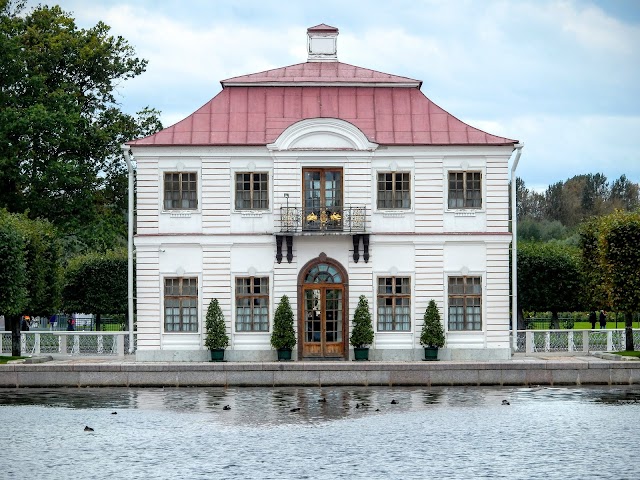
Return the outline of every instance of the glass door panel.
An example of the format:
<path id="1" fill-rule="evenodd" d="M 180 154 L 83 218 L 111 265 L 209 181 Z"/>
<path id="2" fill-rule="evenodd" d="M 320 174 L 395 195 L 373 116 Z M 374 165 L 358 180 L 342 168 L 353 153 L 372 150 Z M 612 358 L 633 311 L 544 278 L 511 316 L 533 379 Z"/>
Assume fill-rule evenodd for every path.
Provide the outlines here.
<path id="1" fill-rule="evenodd" d="M 342 169 L 303 169 L 303 175 L 304 180 L 303 191 L 304 204 L 303 209 L 303 230 L 342 230 L 343 207 L 342 202 Z"/>

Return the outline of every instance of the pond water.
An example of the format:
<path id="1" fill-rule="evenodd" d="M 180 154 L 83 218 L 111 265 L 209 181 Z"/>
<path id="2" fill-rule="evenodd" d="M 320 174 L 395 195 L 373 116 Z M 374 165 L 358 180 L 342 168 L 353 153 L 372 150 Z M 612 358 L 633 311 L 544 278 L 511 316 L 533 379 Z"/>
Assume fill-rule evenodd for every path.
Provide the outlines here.
<path id="1" fill-rule="evenodd" d="M 346 387 L 342 388 L 307 388 L 43 389 L 0 389 L 0 430 L 3 444 L 0 454 L 0 478 L 75 479 L 115 478 L 140 479 L 216 478 L 235 479 L 396 479 L 427 478 L 463 479 L 486 478 L 533 479 L 640 479 L 640 460 L 636 446 L 640 424 L 640 388 L 364 388 Z"/>

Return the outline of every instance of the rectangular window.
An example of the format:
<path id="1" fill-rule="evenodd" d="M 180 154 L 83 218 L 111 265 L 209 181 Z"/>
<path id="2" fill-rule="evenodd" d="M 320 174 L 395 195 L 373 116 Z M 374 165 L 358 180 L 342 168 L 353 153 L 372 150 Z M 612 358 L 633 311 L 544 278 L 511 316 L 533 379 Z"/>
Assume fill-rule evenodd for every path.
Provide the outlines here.
<path id="1" fill-rule="evenodd" d="M 196 277 L 187 278 L 177 277 L 175 278 L 165 278 L 164 283 L 164 318 L 165 332 L 198 332 L 198 313 L 197 309 L 198 299 L 198 281 Z"/>
<path id="2" fill-rule="evenodd" d="M 378 331 L 410 331 L 411 325 L 410 307 L 411 301 L 410 277 L 378 277 L 377 299 L 378 315 L 377 321 L 378 327 Z"/>
<path id="3" fill-rule="evenodd" d="M 450 331 L 459 331 L 463 330 L 472 331 L 477 331 L 482 329 L 481 307 L 482 295 L 482 284 L 481 277 L 466 277 L 449 277 L 448 282 L 448 307 L 449 311 L 448 320 Z"/>
<path id="4" fill-rule="evenodd" d="M 268 173 L 236 173 L 236 189 L 235 208 L 238 210 L 263 210 L 269 208 Z"/>
<path id="5" fill-rule="evenodd" d="M 197 173 L 164 173 L 164 210 L 192 210 L 198 208 L 197 187 Z"/>
<path id="6" fill-rule="evenodd" d="M 481 184 L 482 176 L 481 172 L 449 172 L 448 208 L 453 209 L 461 209 L 463 208 L 478 209 L 482 208 L 482 191 Z"/>
<path id="7" fill-rule="evenodd" d="M 410 173 L 406 172 L 401 173 L 397 172 L 391 172 L 387 173 L 378 173 L 378 188 L 377 205 L 378 209 L 409 209 L 411 206 L 410 191 Z"/>
<path id="8" fill-rule="evenodd" d="M 243 277 L 241 278 L 236 278 L 236 331 L 268 331 L 269 327 L 268 307 L 269 303 L 269 281 L 268 277 Z"/>

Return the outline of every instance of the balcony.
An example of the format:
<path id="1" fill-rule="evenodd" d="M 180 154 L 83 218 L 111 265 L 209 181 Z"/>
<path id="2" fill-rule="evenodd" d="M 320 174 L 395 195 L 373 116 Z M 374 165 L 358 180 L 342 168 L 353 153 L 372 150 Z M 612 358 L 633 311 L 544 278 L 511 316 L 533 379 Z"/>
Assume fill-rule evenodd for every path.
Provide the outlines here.
<path id="1" fill-rule="evenodd" d="M 367 220 L 367 213 L 366 206 L 362 205 L 349 205 L 344 207 L 333 207 L 326 209 L 318 209 L 295 207 L 281 207 L 280 223 L 279 228 L 280 233 L 318 234 L 322 235 L 337 234 L 358 234 L 365 233 L 365 229 Z"/>

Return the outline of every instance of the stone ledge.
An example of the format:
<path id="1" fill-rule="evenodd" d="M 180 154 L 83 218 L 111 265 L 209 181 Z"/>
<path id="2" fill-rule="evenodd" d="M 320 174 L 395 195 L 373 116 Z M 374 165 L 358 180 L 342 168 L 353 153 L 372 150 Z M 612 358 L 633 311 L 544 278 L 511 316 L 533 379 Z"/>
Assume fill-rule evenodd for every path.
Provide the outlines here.
<path id="1" fill-rule="evenodd" d="M 257 362 L 144 363 L 110 362 L 19 364 L 0 365 L 0 387 L 9 388 L 23 387 L 116 386 L 128 387 L 231 386 L 333 386 L 341 385 L 364 386 L 383 385 L 466 386 L 598 385 L 640 384 L 640 363 L 627 361 L 609 361 L 600 359 L 592 361 L 556 360 L 471 362 Z"/>

